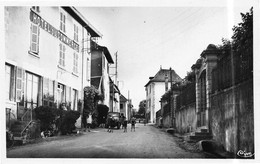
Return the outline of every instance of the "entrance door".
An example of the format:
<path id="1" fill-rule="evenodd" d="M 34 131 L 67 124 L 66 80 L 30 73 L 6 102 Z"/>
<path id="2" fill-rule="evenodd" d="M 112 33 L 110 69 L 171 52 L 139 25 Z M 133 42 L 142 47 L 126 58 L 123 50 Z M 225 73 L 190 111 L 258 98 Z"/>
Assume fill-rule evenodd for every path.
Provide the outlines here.
<path id="1" fill-rule="evenodd" d="M 38 105 L 39 86 L 39 78 L 40 80 L 39 76 L 37 76 L 33 74 L 27 72 L 26 75 L 26 92 L 25 107 L 28 109 L 33 109 L 37 107 Z"/>
<path id="2" fill-rule="evenodd" d="M 200 97 L 198 104 L 199 102 L 199 107 L 197 115 L 197 125 L 198 127 L 205 126 L 206 124 L 206 107 L 207 109 L 206 105 L 207 101 L 206 96 L 206 71 L 204 70 L 201 74 L 201 75 L 198 82 L 199 82 L 199 88 L 200 92 L 199 99 Z"/>

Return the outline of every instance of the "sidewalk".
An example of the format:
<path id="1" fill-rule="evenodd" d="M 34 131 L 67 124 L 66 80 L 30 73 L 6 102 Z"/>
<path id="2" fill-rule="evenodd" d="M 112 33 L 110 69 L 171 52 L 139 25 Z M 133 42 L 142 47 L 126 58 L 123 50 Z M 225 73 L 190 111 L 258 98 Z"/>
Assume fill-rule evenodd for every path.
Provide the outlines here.
<path id="1" fill-rule="evenodd" d="M 175 130 L 172 128 L 158 127 L 157 125 L 153 125 L 156 127 L 167 133 L 172 134 L 172 136 L 176 138 L 175 140 L 180 147 L 185 150 L 191 152 L 195 152 L 200 153 L 198 152 L 202 152 L 204 151 L 200 150 L 199 145 L 198 143 L 190 142 L 187 141 L 187 139 L 190 134 L 190 133 L 181 134 L 174 132 L 175 133 L 170 133 L 170 132 Z"/>
<path id="2" fill-rule="evenodd" d="M 191 133 L 180 134 L 175 132 L 175 133 L 172 134 L 174 138 L 175 137 L 176 137 L 176 141 L 180 147 L 188 151 L 193 152 L 202 152 L 206 154 L 209 158 L 222 158 L 220 159 L 227 158 L 234 158 L 234 156 L 230 153 L 225 151 L 223 147 L 219 144 L 212 140 L 202 140 L 198 142 L 189 142 L 189 139 L 188 139 L 191 134 Z M 161 130 L 166 132 L 166 134 L 168 130 L 173 128 L 169 128 L 161 127 L 161 128 L 156 125 L 153 125 L 157 128 L 161 129 Z M 170 134 L 172 133 L 168 133 Z"/>

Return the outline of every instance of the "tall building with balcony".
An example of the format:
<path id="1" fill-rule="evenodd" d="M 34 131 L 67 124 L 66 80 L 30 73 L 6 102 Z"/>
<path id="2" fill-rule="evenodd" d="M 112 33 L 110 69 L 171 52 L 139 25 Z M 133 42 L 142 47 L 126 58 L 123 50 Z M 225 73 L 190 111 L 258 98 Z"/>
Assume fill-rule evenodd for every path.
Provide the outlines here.
<path id="1" fill-rule="evenodd" d="M 91 38 L 98 38 L 102 36 L 82 15 L 75 7 L 48 7 L 30 6 L 17 7 L 11 6 L 4 8 L 5 15 L 5 99 L 5 108 L 12 112 L 14 119 L 22 120 L 27 113 L 31 113 L 35 107 L 43 105 L 54 106 L 59 107 L 61 103 L 65 103 L 68 109 L 81 111 L 80 100 L 83 100 L 83 88 L 90 85 L 90 77 L 91 59 L 90 42 Z"/>
<path id="2" fill-rule="evenodd" d="M 92 41 L 91 42 L 92 46 L 91 47 L 91 85 L 95 86 L 100 92 L 104 97 L 104 99 L 102 103 L 103 104 L 109 107 L 110 105 L 110 88 L 109 69 L 109 65 L 114 63 L 114 62 L 110 53 L 107 47 L 101 46 L 96 43 Z"/>

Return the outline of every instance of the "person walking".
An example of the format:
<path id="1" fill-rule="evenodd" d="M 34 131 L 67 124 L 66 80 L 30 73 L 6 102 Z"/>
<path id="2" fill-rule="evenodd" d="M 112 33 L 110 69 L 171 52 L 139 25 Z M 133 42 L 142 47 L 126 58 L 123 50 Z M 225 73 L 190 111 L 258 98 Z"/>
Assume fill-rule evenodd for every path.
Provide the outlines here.
<path id="1" fill-rule="evenodd" d="M 123 127 L 124 131 L 122 132 L 127 132 L 127 121 L 125 116 L 123 122 Z"/>
<path id="2" fill-rule="evenodd" d="M 92 123 L 92 113 L 89 113 L 88 118 L 87 116 L 87 120 L 86 123 L 87 121 L 87 126 L 88 132 L 90 132 L 90 128 Z"/>
<path id="3" fill-rule="evenodd" d="M 136 121 L 134 117 L 131 119 L 131 133 L 133 129 L 135 133 L 135 127 Z"/>

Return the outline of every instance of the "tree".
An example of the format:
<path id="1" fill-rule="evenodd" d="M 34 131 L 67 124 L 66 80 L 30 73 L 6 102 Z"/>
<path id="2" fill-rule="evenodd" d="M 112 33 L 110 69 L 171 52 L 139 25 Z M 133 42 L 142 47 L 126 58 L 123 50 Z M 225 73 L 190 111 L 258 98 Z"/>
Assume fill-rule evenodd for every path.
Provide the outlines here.
<path id="1" fill-rule="evenodd" d="M 86 123 L 86 116 L 90 115 L 88 114 L 91 113 L 92 113 L 93 121 L 94 123 L 98 121 L 96 120 L 97 114 L 97 107 L 98 101 L 103 100 L 104 98 L 94 86 L 89 86 L 84 88 L 84 107 L 83 112 L 82 121 L 85 127 Z"/>
<path id="2" fill-rule="evenodd" d="M 146 100 L 142 100 L 139 104 L 139 107 L 138 114 L 144 117 L 146 112 Z"/>
<path id="3" fill-rule="evenodd" d="M 242 22 L 237 25 L 239 26 L 235 26 L 234 25 L 233 30 L 234 33 L 232 37 L 233 41 L 233 50 L 236 52 L 244 52 L 250 48 L 250 52 L 254 53 L 253 52 L 253 6 L 250 10 L 250 12 L 248 12 L 245 14 L 241 13 L 242 21 Z"/>

